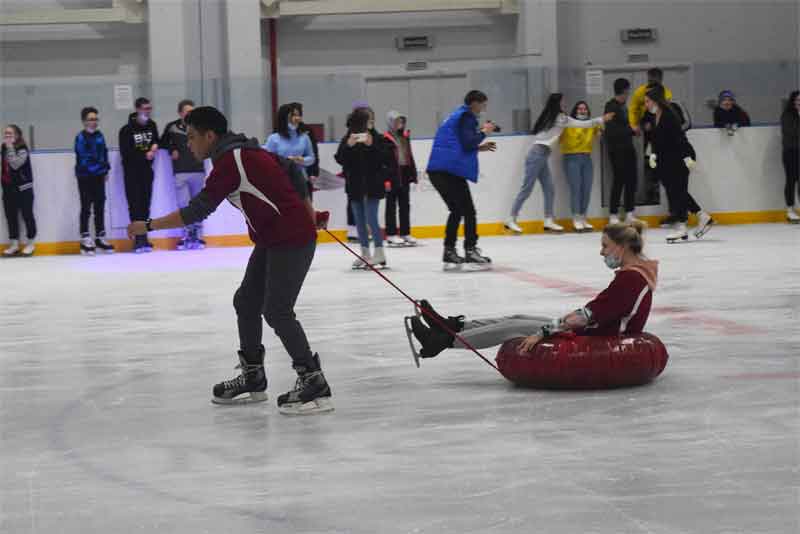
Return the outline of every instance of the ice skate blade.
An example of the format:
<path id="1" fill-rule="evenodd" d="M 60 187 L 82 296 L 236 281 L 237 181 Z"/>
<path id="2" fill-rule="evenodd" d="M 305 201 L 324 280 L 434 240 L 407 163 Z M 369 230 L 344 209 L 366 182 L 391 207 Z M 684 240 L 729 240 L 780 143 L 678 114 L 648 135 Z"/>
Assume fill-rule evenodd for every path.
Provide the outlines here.
<path id="1" fill-rule="evenodd" d="M 413 331 L 412 329 L 411 320 L 416 316 L 419 316 L 419 312 L 417 308 L 415 308 L 416 315 L 414 316 L 407 316 L 404 318 L 404 322 L 409 344 L 414 361 L 417 368 L 420 368 L 420 357 L 419 352 L 416 347 L 414 343 Z"/>
<path id="2" fill-rule="evenodd" d="M 463 268 L 463 264 L 455 263 L 444 263 L 443 266 L 443 271 L 448 272 L 458 272 L 462 270 Z"/>
<path id="3" fill-rule="evenodd" d="M 463 269 L 464 271 L 471 272 L 477 272 L 488 271 L 492 270 L 492 263 L 465 263 Z"/>
<path id="4" fill-rule="evenodd" d="M 83 256 L 95 256 L 95 252 L 93 251 L 92 251 L 81 250 L 80 253 Z"/>
<path id="5" fill-rule="evenodd" d="M 232 399 L 228 399 L 216 397 L 212 397 L 211 402 L 218 405 L 237 405 L 250 404 L 267 401 L 269 396 L 266 392 L 252 392 L 250 393 L 241 395 Z"/>
<path id="6" fill-rule="evenodd" d="M 800 224 L 800 220 L 796 219 L 789 219 L 787 218 L 788 225 L 789 224 L 795 225 Z"/>
<path id="7" fill-rule="evenodd" d="M 323 397 L 304 403 L 289 403 L 278 407 L 279 412 L 284 415 L 293 416 L 316 415 L 314 414 L 326 413 L 334 411 L 334 407 L 330 397 Z"/>
<path id="8" fill-rule="evenodd" d="M 667 243 L 672 244 L 680 242 L 688 242 L 688 234 L 681 235 L 683 236 L 673 238 L 667 237 L 666 240 Z"/>
<path id="9" fill-rule="evenodd" d="M 563 229 L 561 230 L 549 228 L 545 227 L 544 230 L 545 233 L 561 234 L 565 233 Z"/>
<path id="10" fill-rule="evenodd" d="M 503 226 L 505 232 L 508 233 L 515 235 L 521 235 L 523 232 L 521 230 L 517 230 L 513 229 L 506 225 Z"/>

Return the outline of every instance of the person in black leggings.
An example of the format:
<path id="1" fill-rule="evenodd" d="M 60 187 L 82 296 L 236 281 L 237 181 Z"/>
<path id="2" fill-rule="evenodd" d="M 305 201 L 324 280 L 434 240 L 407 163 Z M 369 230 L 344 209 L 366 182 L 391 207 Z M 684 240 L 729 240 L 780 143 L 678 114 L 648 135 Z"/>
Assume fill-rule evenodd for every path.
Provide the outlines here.
<path id="1" fill-rule="evenodd" d="M 781 117 L 781 125 L 783 149 L 783 163 L 786 175 L 786 180 L 784 192 L 787 209 L 787 221 L 795 224 L 800 223 L 800 216 L 795 210 L 795 195 L 800 193 L 800 91 L 793 91 L 790 95 L 787 105 Z"/>

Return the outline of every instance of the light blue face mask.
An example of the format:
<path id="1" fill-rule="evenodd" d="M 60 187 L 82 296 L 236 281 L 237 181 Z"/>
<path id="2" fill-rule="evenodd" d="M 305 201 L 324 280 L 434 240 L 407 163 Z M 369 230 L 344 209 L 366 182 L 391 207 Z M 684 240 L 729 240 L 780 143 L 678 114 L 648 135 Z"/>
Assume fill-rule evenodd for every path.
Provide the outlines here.
<path id="1" fill-rule="evenodd" d="M 608 254 L 604 258 L 605 265 L 609 268 L 613 270 L 621 267 L 622 263 L 621 258 Z"/>
<path id="2" fill-rule="evenodd" d="M 298 127 L 290 122 L 288 124 L 288 129 L 291 131 L 297 131 Z"/>

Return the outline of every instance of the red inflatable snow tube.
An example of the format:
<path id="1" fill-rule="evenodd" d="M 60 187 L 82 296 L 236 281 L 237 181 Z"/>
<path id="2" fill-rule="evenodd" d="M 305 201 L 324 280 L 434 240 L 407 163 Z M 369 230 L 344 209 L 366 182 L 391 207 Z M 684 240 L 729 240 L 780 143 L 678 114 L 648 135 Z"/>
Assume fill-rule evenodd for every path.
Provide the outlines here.
<path id="1" fill-rule="evenodd" d="M 497 354 L 496 360 L 500 373 L 513 383 L 520 386 L 547 389 L 603 389 L 641 385 L 651 382 L 665 369 L 668 359 L 667 350 L 660 340 L 652 334 L 644 333 L 634 336 L 578 336 L 570 334 L 560 334 L 543 340 L 537 344 L 531 352 L 523 352 L 518 349 L 524 338 L 513 339 L 503 344 Z"/>

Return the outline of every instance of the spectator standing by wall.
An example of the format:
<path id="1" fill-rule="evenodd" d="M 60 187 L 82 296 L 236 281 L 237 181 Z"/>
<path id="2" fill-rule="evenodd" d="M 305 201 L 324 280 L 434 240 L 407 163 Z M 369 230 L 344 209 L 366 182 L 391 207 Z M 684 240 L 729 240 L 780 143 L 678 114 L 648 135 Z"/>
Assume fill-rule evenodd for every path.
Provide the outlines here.
<path id="1" fill-rule="evenodd" d="M 595 228 L 585 219 L 591 197 L 593 182 L 593 165 L 592 154 L 595 137 L 602 131 L 599 125 L 592 128 L 566 128 L 561 136 L 560 141 L 564 169 L 570 189 L 573 226 L 576 232 L 590 232 Z M 573 119 L 585 121 L 591 119 L 590 110 L 587 102 L 579 101 L 575 105 L 570 115 Z"/>
<path id="2" fill-rule="evenodd" d="M 738 128 L 743 127 L 748 127 L 752 124 L 749 115 L 737 104 L 734 93 L 729 90 L 724 90 L 719 94 L 718 105 L 713 114 L 714 128 L 722 128 L 726 129 L 729 135 L 733 135 Z"/>
<path id="3" fill-rule="evenodd" d="M 137 99 L 135 103 L 136 111 L 129 116 L 129 122 L 119 131 L 119 145 L 122 161 L 126 196 L 129 209 L 130 221 L 149 219 L 154 177 L 153 165 L 159 146 L 159 137 L 157 125 L 151 118 L 153 107 L 148 99 L 142 97 Z M 153 247 L 146 234 L 134 236 L 133 251 L 139 253 L 152 251 Z"/>
<path id="4" fill-rule="evenodd" d="M 416 246 L 416 241 L 410 234 L 410 185 L 417 182 L 417 170 L 412 150 L 410 130 L 407 129 L 407 117 L 396 111 L 388 111 L 387 116 L 387 130 L 384 135 L 393 157 L 391 188 L 387 193 L 385 217 L 387 240 L 390 246 Z M 398 228 L 398 209 L 399 211 L 399 231 Z"/>
<path id="5" fill-rule="evenodd" d="M 76 157 L 75 173 L 78 185 L 80 200 L 79 228 L 81 237 L 80 252 L 85 255 L 94 255 L 96 250 L 112 254 L 115 248 L 106 240 L 105 223 L 106 184 L 110 168 L 107 145 L 104 136 L 98 127 L 100 115 L 95 107 L 86 107 L 80 111 L 84 129 L 75 136 L 74 149 Z M 92 240 L 89 228 L 89 220 L 92 213 L 94 217 L 95 240 Z"/>
<path id="6" fill-rule="evenodd" d="M 35 240 L 37 233 L 37 228 L 33 210 L 34 199 L 33 182 L 33 174 L 30 158 L 30 153 L 20 128 L 13 123 L 4 128 L 2 145 L 0 149 L 0 180 L 2 184 L 3 204 L 8 226 L 10 245 L 2 254 L 7 257 L 17 255 L 32 256 L 35 250 Z M 20 239 L 19 217 L 21 213 L 26 229 L 27 242 L 20 249 Z"/>
<path id="7" fill-rule="evenodd" d="M 197 161 L 188 147 L 186 116 L 195 108 L 194 101 L 186 99 L 179 102 L 177 111 L 180 117 L 166 126 L 161 139 L 161 146 L 166 149 L 171 158 L 175 182 L 177 205 L 179 209 L 187 206 L 191 200 L 203 189 L 205 181 L 205 169 L 202 161 Z M 204 249 L 206 244 L 202 237 L 202 223 L 198 222 L 183 229 L 183 235 L 178 241 L 177 250 L 192 249 Z"/>
<path id="8" fill-rule="evenodd" d="M 794 224 L 800 223 L 800 217 L 795 210 L 795 202 L 796 194 L 800 194 L 800 91 L 793 91 L 790 95 L 787 105 L 782 114 L 781 119 L 782 142 L 783 148 L 783 163 L 786 176 L 786 180 L 784 192 L 787 209 L 787 221 Z"/>

